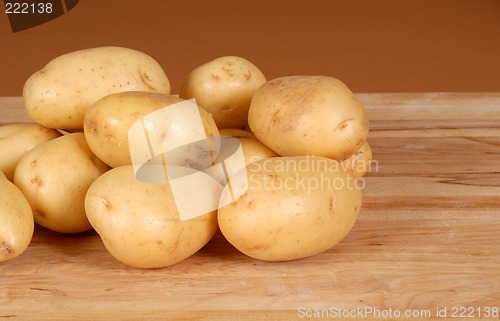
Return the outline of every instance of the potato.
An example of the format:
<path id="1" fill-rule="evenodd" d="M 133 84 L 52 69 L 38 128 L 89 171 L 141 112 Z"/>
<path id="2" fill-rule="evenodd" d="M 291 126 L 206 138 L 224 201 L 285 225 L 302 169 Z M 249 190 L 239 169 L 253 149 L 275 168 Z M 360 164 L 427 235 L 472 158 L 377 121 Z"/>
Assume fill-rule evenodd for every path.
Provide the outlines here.
<path id="1" fill-rule="evenodd" d="M 238 138 L 230 136 L 221 136 L 221 146 L 220 153 L 211 166 L 203 169 L 203 172 L 211 176 L 212 177 L 223 186 L 232 180 L 233 175 L 250 163 L 262 159 L 279 156 L 255 138 L 250 138 L 246 137 L 242 138 Z"/>
<path id="2" fill-rule="evenodd" d="M 97 179 L 89 189 L 85 201 L 88 218 L 102 239 L 103 243 L 113 257 L 125 264 L 141 268 L 159 268 L 175 264 L 191 256 L 205 245 L 212 237 L 217 229 L 216 210 L 212 210 L 201 215 L 185 220 L 181 219 L 176 203 L 185 203 L 194 209 L 199 201 L 211 203 L 216 208 L 222 187 L 215 183 L 209 176 L 199 172 L 202 176 L 200 184 L 181 184 L 185 189 L 181 196 L 174 198 L 172 184 L 162 183 L 146 183 L 136 179 L 132 165 L 126 165 L 112 169 Z M 183 171 L 191 173 L 196 170 L 183 167 L 176 167 Z"/>
<path id="3" fill-rule="evenodd" d="M 56 130 L 47 128 L 41 125 L 34 123 L 17 123 L 0 126 L 0 151 L 1 155 L 0 162 L 0 169 L 11 182 L 13 179 L 15 168 L 18 162 L 23 155 L 30 150 L 39 145 L 62 135 Z"/>
<path id="4" fill-rule="evenodd" d="M 241 197 L 228 205 L 221 207 L 218 212 L 218 222 L 221 231 L 228 241 L 244 254 L 257 259 L 269 261 L 282 261 L 302 258 L 314 255 L 329 249 L 343 239 L 349 232 L 355 223 L 361 208 L 361 189 L 356 179 L 340 169 L 337 162 L 328 158 L 312 156 L 297 156 L 295 157 L 277 157 L 260 160 L 251 164 L 236 174 L 235 180 L 241 180 L 237 176 L 247 176 L 248 186 L 233 186 Z M 220 204 L 230 201 L 233 193 L 226 186 L 221 196 Z M 244 193 L 239 192 L 246 189 Z"/>
<path id="5" fill-rule="evenodd" d="M 145 92 L 123 92 L 106 96 L 98 101 L 87 110 L 84 122 L 84 133 L 90 147 L 97 156 L 111 167 L 115 167 L 132 164 L 129 136 L 129 131 L 135 122 L 142 121 L 146 124 L 150 138 L 154 136 L 160 138 L 152 147 L 162 150 L 166 149 L 170 146 L 184 145 L 185 141 L 190 143 L 200 140 L 202 136 L 210 137 L 219 136 L 218 130 L 214 121 L 208 112 L 198 107 L 193 103 L 171 95 L 156 94 Z M 186 165 L 181 162 L 197 162 L 206 155 L 207 163 L 211 162 L 210 156 L 216 157 L 217 151 L 217 146 L 214 142 L 213 150 L 207 151 L 209 147 L 197 149 L 191 148 L 192 159 L 187 159 L 182 150 L 176 153 L 181 159 L 169 159 L 169 164 L 177 162 L 177 165 Z M 149 142 L 141 142 L 137 135 L 132 135 L 139 145 L 147 146 Z M 171 105 L 171 113 L 159 110 Z M 144 129 L 140 128 L 139 135 L 144 133 Z M 161 117 L 152 112 L 163 113 Z M 148 120 L 143 120 L 146 115 Z M 197 108 L 188 108 L 192 106 Z"/>
<path id="6" fill-rule="evenodd" d="M 85 111 L 97 100 L 112 93 L 127 91 L 146 91 L 170 94 L 170 83 L 165 73 L 159 63 L 145 53 L 128 48 L 108 46 L 80 50 L 64 54 L 50 61 L 45 67 L 31 75 L 24 85 L 23 94 L 25 106 L 28 113 L 33 120 L 49 128 L 64 129 L 82 129 Z"/>
<path id="7" fill-rule="evenodd" d="M 245 161 L 247 165 L 258 160 L 263 159 L 280 156 L 279 155 L 259 141 L 258 139 L 254 138 L 239 138 L 240 143 L 241 143 Z"/>
<path id="8" fill-rule="evenodd" d="M 34 231 L 34 222 L 32 212 L 29 203 L 19 189 L 0 171 L 0 263 L 14 258 L 25 252 L 31 241 Z"/>
<path id="9" fill-rule="evenodd" d="M 245 162 L 247 165 L 252 162 L 258 160 L 266 158 L 275 157 L 279 156 L 279 155 L 259 141 L 252 133 L 239 129 L 229 128 L 231 129 L 223 129 L 219 130 L 221 136 L 226 136 L 233 137 L 238 139 L 241 145 L 245 160 Z"/>
<path id="10" fill-rule="evenodd" d="M 352 176 L 358 178 L 363 177 L 366 173 L 371 167 L 372 155 L 372 151 L 370 145 L 366 141 L 357 152 L 347 159 L 341 162 L 341 167 L 345 170 L 349 172 Z"/>
<path id="11" fill-rule="evenodd" d="M 87 189 L 93 181 L 109 168 L 93 154 L 87 144 L 83 133 L 72 133 L 54 139 L 38 146 L 27 153 L 18 163 L 14 177 L 14 182 L 26 197 L 33 211 L 34 219 L 37 223 L 53 231 L 65 233 L 76 233 L 86 231 L 92 228 L 87 219 L 84 208 L 84 200 Z"/>
<path id="12" fill-rule="evenodd" d="M 318 155 L 341 161 L 347 159 L 363 145 L 368 135 L 369 125 L 367 115 L 363 106 L 345 84 L 335 78 L 324 76 L 291 76 L 276 79 L 269 81 L 255 92 L 250 106 L 248 119 L 250 129 L 258 139 L 281 156 Z"/>
<path id="13" fill-rule="evenodd" d="M 248 111 L 252 97 L 256 89 L 265 83 L 266 79 L 263 73 L 256 66 L 246 59 L 236 56 L 224 56 L 213 60 L 202 65 L 193 70 L 182 85 L 180 90 L 179 97 L 186 99 L 195 98 L 197 103 L 206 110 L 211 113 L 219 129 L 226 128 L 243 128 L 247 125 Z"/>

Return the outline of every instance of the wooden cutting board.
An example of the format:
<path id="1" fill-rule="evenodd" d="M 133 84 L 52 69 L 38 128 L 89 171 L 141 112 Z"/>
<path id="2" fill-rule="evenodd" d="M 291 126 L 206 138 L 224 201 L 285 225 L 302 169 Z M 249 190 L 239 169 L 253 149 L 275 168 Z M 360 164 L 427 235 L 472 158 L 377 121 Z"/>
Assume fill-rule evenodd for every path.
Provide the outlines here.
<path id="1" fill-rule="evenodd" d="M 127 267 L 109 255 L 95 232 L 72 235 L 62 235 L 37 227 L 32 244 L 22 256 L 0 264 L 0 320 L 223 320 L 263 320 L 342 319 L 386 319 L 401 320 L 408 314 L 442 320 L 499 319 L 500 291 L 500 93 L 389 93 L 357 95 L 367 108 L 371 122 L 370 142 L 376 163 L 367 175 L 362 212 L 353 230 L 340 244 L 320 255 L 296 261 L 276 263 L 262 262 L 247 257 L 237 251 L 219 234 L 204 248 L 190 258 L 174 266 L 162 269 L 144 270 Z M 0 98 L 0 124 L 28 120 L 20 98 Z"/>

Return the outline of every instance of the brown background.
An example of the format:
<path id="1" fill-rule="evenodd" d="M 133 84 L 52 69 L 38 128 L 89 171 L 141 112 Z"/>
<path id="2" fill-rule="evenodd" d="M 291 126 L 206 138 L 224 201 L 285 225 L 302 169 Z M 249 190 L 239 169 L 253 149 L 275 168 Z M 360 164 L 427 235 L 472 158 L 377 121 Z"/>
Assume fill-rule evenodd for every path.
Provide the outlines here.
<path id="1" fill-rule="evenodd" d="M 367 1 L 354 0 L 304 1 L 248 1 L 226 0 L 194 1 L 172 1 L 80 0 L 79 4 L 65 15 L 43 25 L 13 34 L 3 7 L 0 13 L 0 96 L 20 96 L 25 79 L 51 59 L 66 52 L 89 47 L 108 45 L 126 46 L 146 52 L 160 62 L 170 79 L 175 94 L 189 71 L 198 65 L 222 55 L 240 55 L 252 61 L 263 70 L 268 79 L 293 74 L 320 74 L 334 76 L 344 81 L 354 92 L 480 91 L 500 91 L 500 0 L 424 0 L 413 1 L 391 0 Z"/>

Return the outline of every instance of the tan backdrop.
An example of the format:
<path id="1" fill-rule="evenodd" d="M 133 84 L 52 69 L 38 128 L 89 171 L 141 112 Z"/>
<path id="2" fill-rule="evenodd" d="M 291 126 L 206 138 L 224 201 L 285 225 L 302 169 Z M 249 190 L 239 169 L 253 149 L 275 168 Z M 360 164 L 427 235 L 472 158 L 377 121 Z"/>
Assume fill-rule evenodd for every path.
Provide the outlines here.
<path id="1" fill-rule="evenodd" d="M 0 96 L 21 95 L 24 81 L 51 59 L 66 52 L 94 46 L 116 45 L 134 48 L 148 53 L 160 62 L 172 82 L 173 92 L 177 92 L 187 73 L 198 65 L 221 55 L 240 55 L 250 60 L 260 67 L 269 78 L 295 74 L 320 74 L 333 76 L 345 81 L 355 92 L 450 91 L 500 91 L 500 0 L 418 0 L 413 1 L 391 0 L 365 1 L 355 0 L 289 1 L 239 1 L 235 0 L 175 1 L 80 0 L 79 4 L 65 15 L 43 25 L 13 34 L 3 7 L 0 16 Z"/>

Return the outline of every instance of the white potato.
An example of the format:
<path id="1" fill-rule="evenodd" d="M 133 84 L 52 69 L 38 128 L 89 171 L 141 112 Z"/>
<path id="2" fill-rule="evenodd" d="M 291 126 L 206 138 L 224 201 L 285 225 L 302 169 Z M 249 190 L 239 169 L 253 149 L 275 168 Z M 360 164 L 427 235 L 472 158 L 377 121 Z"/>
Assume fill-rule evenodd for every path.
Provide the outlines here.
<path id="1" fill-rule="evenodd" d="M 345 170 L 349 172 L 353 177 L 362 177 L 371 169 L 372 163 L 372 151 L 370 146 L 368 142 L 365 142 L 358 151 L 354 153 L 351 157 L 341 162 L 341 167 Z"/>
<path id="2" fill-rule="evenodd" d="M 87 215 L 94 228 L 99 234 L 104 244 L 113 257 L 125 264 L 136 267 L 145 268 L 159 268 L 175 264 L 191 256 L 204 246 L 212 237 L 217 229 L 216 209 L 212 209 L 190 219 L 182 220 L 176 204 L 183 203 L 195 207 L 197 202 L 207 202 L 216 207 L 222 187 L 209 176 L 199 172 L 203 176 L 196 184 L 180 185 L 189 188 L 179 197 L 174 197 L 173 190 L 169 183 L 147 183 L 139 180 L 135 177 L 133 168 L 130 164 L 112 169 L 97 179 L 89 189 L 85 200 Z M 188 171 L 195 171 L 188 168 L 180 168 Z"/>
<path id="3" fill-rule="evenodd" d="M 204 163 L 211 164 L 211 156 L 216 158 L 218 151 L 216 141 L 213 145 L 203 144 L 208 139 L 219 136 L 218 129 L 210 114 L 193 103 L 174 96 L 145 92 L 122 92 L 106 96 L 99 100 L 87 110 L 84 122 L 84 133 L 90 147 L 97 156 L 111 167 L 129 165 L 133 163 L 131 147 L 146 148 L 151 147 L 155 153 L 151 157 L 157 156 L 170 148 L 179 147 L 177 151 L 169 154 L 168 164 L 185 165 Z M 130 131 L 136 122 L 141 122 L 140 130 L 136 134 L 132 134 L 132 143 L 129 139 Z M 147 130 L 149 142 L 140 140 Z M 194 148 L 195 144 L 201 148 Z M 201 141 L 198 145 L 194 143 Z M 180 148 L 185 145 L 185 149 Z"/>
<path id="4" fill-rule="evenodd" d="M 343 82 L 332 77 L 322 76 L 292 76 L 274 79 L 269 81 L 255 92 L 249 111 L 248 119 L 250 128 L 254 135 L 263 143 L 282 156 L 314 155 L 327 157 L 340 161 L 347 159 L 359 149 L 367 139 L 369 127 L 368 117 L 363 106 L 355 96 Z"/>
<path id="5" fill-rule="evenodd" d="M 224 136 L 237 138 L 241 146 L 245 161 L 247 165 L 250 163 L 261 159 L 280 156 L 272 150 L 257 139 L 253 134 L 245 130 L 230 128 L 219 130 L 220 135 Z M 225 157 L 228 155 L 220 155 L 219 161 L 221 157 Z"/>
<path id="6" fill-rule="evenodd" d="M 245 162 L 247 165 L 253 162 L 263 159 L 280 156 L 279 155 L 259 141 L 258 139 L 254 138 L 249 138 L 243 137 L 238 139 L 242 145 L 243 155 L 244 153 Z"/>
<path id="7" fill-rule="evenodd" d="M 211 113 L 219 129 L 226 128 L 243 128 L 247 125 L 248 111 L 252 97 L 256 89 L 266 82 L 266 78 L 259 68 L 246 59 L 236 56 L 223 56 L 206 63 L 193 70 L 182 85 L 179 95 L 182 98 L 188 99 L 195 98 L 197 103 L 206 110 Z"/>
<path id="8" fill-rule="evenodd" d="M 217 213 L 220 230 L 229 242 L 244 254 L 257 259 L 269 261 L 280 261 L 298 259 L 314 255 L 330 249 L 347 235 L 354 225 L 361 208 L 361 187 L 356 179 L 340 168 L 338 162 L 324 157 L 305 156 L 295 157 L 276 157 L 257 161 L 250 164 L 234 176 L 232 181 L 247 181 L 248 185 L 232 186 L 231 192 L 227 186 L 221 196 L 220 203 L 230 205 L 222 206 Z M 232 202 L 235 188 L 241 197 Z M 246 176 L 246 180 L 238 176 Z"/>
<path id="9" fill-rule="evenodd" d="M 8 180 L 4 174 L 0 170 L 0 263 L 14 258 L 25 252 L 31 242 L 34 230 L 34 222 L 31 208 L 28 202 L 22 193 L 13 183 Z"/>
<path id="10" fill-rule="evenodd" d="M 72 133 L 54 139 L 38 146 L 27 153 L 18 163 L 14 177 L 14 182 L 26 197 L 33 211 L 34 218 L 37 223 L 53 231 L 65 233 L 76 233 L 86 231 L 92 228 L 86 216 L 84 208 L 84 199 L 88 188 L 95 179 L 108 170 L 108 166 L 93 154 L 87 144 L 83 133 Z"/>
<path id="11" fill-rule="evenodd" d="M 24 85 L 23 94 L 26 110 L 32 119 L 46 127 L 60 129 L 82 129 L 84 115 L 87 108 L 100 98 L 113 93 L 125 91 L 146 91 L 170 94 L 170 83 L 160 64 L 150 56 L 145 53 L 128 48 L 111 46 L 105 46 L 80 50 L 64 54 L 50 61 L 45 67 L 31 75 Z"/>
<path id="12" fill-rule="evenodd" d="M 0 126 L 0 171 L 2 171 L 9 180 L 13 181 L 14 172 L 18 162 L 26 152 L 41 144 L 60 136 L 62 134 L 56 130 L 47 128 L 41 125 L 34 123 L 16 123 Z"/>

